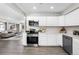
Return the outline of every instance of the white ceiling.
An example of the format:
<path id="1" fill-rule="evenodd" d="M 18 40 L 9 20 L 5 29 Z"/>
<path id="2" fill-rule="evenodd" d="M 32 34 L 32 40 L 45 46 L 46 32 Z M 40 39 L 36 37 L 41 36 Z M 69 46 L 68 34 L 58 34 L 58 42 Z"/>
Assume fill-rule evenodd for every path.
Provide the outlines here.
<path id="1" fill-rule="evenodd" d="M 72 11 L 73 10 L 74 10 L 79 7 L 79 4 L 77 3 L 7 3 L 5 4 L 9 6 L 18 12 L 26 16 L 26 15 L 31 14 L 37 13 L 36 14 L 38 13 L 39 15 L 40 13 L 46 15 L 46 14 L 49 15 L 61 15 L 66 14 Z M 33 6 L 36 6 L 37 8 L 35 11 L 33 8 Z M 51 6 L 55 7 L 53 8 L 55 9 L 50 9 Z"/>
<path id="2" fill-rule="evenodd" d="M 58 13 L 62 12 L 68 8 L 73 4 L 70 3 L 17 3 L 16 5 L 27 14 L 28 13 Z M 33 8 L 33 6 L 36 6 L 37 8 L 35 11 Z M 55 8 L 51 10 L 50 7 L 53 6 Z"/>

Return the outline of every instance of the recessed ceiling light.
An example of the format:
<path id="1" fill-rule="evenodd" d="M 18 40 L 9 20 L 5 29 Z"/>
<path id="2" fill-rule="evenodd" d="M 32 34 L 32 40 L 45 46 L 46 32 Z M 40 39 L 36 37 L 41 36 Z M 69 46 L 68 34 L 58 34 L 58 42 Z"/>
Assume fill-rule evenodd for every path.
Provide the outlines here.
<path id="1" fill-rule="evenodd" d="M 33 6 L 33 9 L 36 10 L 37 9 L 36 6 Z"/>
<path id="2" fill-rule="evenodd" d="M 51 5 L 50 9 L 54 9 L 53 5 L 52 7 Z"/>

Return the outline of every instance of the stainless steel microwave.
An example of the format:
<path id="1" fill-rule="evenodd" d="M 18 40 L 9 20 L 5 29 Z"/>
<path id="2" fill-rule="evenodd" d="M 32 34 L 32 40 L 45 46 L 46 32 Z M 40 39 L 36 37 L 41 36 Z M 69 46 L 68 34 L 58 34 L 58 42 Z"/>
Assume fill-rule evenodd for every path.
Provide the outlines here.
<path id="1" fill-rule="evenodd" d="M 29 20 L 29 26 L 38 26 L 39 24 L 39 22 L 37 21 Z"/>

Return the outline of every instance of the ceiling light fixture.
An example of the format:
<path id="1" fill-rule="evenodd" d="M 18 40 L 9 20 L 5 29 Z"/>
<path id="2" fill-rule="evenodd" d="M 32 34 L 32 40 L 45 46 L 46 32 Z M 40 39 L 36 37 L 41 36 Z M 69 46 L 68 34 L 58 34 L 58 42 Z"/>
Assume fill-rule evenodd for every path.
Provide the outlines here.
<path id="1" fill-rule="evenodd" d="M 36 6 L 33 6 L 33 9 L 36 10 L 37 9 Z"/>
<path id="2" fill-rule="evenodd" d="M 51 5 L 50 9 L 54 9 L 53 5 L 52 7 Z"/>

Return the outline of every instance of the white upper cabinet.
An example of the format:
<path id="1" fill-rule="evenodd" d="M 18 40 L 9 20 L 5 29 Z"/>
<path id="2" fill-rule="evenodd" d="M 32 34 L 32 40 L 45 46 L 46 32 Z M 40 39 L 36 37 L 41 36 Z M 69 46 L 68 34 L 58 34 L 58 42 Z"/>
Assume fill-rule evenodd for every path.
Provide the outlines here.
<path id="1" fill-rule="evenodd" d="M 58 16 L 58 20 L 59 24 L 58 26 L 65 26 L 65 16 Z"/>
<path id="2" fill-rule="evenodd" d="M 47 19 L 47 23 L 46 21 L 47 25 L 48 26 L 58 26 L 59 25 L 58 22 L 58 17 L 54 16 L 48 16 Z"/>
<path id="3" fill-rule="evenodd" d="M 79 25 L 79 9 L 76 10 L 70 13 L 65 16 L 65 26 L 74 26 Z"/>
<path id="4" fill-rule="evenodd" d="M 27 20 L 31 20 L 38 21 L 38 16 L 27 16 Z"/>
<path id="5" fill-rule="evenodd" d="M 76 21 L 75 19 L 74 21 L 74 15 L 75 14 L 71 13 L 65 16 L 65 26 L 71 26 L 75 25 Z"/>
<path id="6" fill-rule="evenodd" d="M 38 20 L 39 20 L 39 26 L 78 26 L 79 24 L 79 9 L 76 10 L 66 15 L 58 16 L 37 16 L 35 17 L 33 16 L 29 19 Z"/>
<path id="7" fill-rule="evenodd" d="M 39 16 L 39 26 L 46 26 L 47 25 L 46 22 L 46 17 L 44 16 Z"/>
<path id="8" fill-rule="evenodd" d="M 58 17 L 52 16 L 40 16 L 39 19 L 39 26 L 58 26 Z"/>

